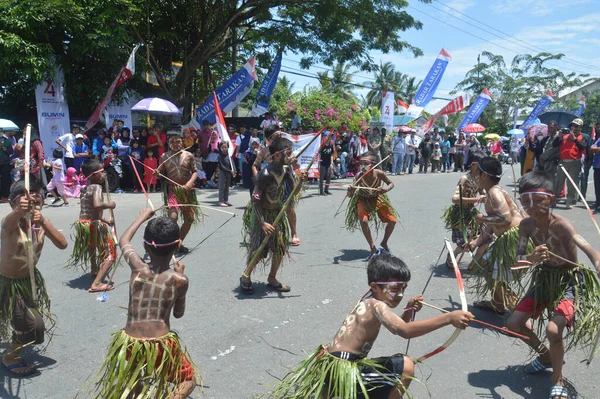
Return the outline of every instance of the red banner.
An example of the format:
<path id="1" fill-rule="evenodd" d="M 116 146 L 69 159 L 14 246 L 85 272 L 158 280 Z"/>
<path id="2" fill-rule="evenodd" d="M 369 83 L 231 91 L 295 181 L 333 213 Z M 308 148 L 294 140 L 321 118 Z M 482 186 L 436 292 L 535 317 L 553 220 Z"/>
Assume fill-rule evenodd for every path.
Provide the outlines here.
<path id="1" fill-rule="evenodd" d="M 432 127 L 434 123 L 440 116 L 444 115 L 453 114 L 458 112 L 462 110 L 469 105 L 469 99 L 468 95 L 464 95 L 456 98 L 451 101 L 439 111 L 435 114 L 427 121 L 423 127 L 423 133 L 428 132 Z"/>

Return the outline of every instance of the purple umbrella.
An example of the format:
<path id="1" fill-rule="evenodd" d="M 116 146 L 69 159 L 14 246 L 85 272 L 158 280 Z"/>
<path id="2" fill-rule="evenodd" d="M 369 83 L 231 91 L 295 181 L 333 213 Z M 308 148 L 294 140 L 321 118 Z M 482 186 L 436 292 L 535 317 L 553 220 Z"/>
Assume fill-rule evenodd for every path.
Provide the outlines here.
<path id="1" fill-rule="evenodd" d="M 143 99 L 136 104 L 130 109 L 133 111 L 138 111 L 151 113 L 166 114 L 182 114 L 182 111 L 178 109 L 176 105 L 164 99 L 153 97 L 155 98 L 147 98 Z"/>

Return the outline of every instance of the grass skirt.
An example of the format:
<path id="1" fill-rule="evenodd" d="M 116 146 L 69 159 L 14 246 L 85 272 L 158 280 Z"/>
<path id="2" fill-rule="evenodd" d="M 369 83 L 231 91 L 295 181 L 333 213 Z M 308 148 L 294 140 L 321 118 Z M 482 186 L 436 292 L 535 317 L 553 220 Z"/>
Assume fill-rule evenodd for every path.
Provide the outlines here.
<path id="1" fill-rule="evenodd" d="M 563 299 L 568 288 L 573 286 L 575 293 L 574 298 L 576 310 L 574 324 L 565 338 L 565 351 L 575 347 L 584 351 L 593 349 L 594 340 L 600 329 L 600 286 L 595 276 L 595 272 L 583 266 L 578 268 L 562 269 L 538 267 L 533 270 L 529 293 L 532 293 L 536 304 L 543 308 L 540 318 L 543 322 L 537 325 L 536 332 L 540 337 L 545 335 L 545 324 L 551 317 L 559 302 Z"/>
<path id="2" fill-rule="evenodd" d="M 91 266 L 91 260 L 95 257 L 97 268 L 106 259 L 116 260 L 116 242 L 112 233 L 112 227 L 103 221 L 97 220 L 91 220 L 79 219 L 74 223 L 75 233 L 72 237 L 73 243 L 73 251 L 66 267 L 74 269 L 80 266 L 84 272 L 89 272 L 88 266 Z"/>
<path id="3" fill-rule="evenodd" d="M 383 227 L 383 223 L 379 220 L 377 209 L 377 205 L 382 206 L 384 205 L 388 207 L 393 215 L 399 220 L 399 215 L 392 206 L 387 194 L 381 194 L 377 196 L 376 206 L 372 206 L 371 200 L 375 197 L 362 197 L 358 192 L 362 190 L 356 190 L 352 197 L 350 199 L 346 212 L 345 223 L 347 230 L 352 232 L 360 228 L 360 221 L 358 215 L 358 203 L 362 200 L 369 214 L 369 227 L 377 232 Z"/>
<path id="4" fill-rule="evenodd" d="M 477 236 L 481 233 L 481 229 L 475 220 L 476 215 L 480 213 L 476 207 L 464 207 L 462 213 L 462 218 L 460 208 L 459 204 L 454 204 L 445 209 L 442 218 L 446 230 L 450 230 L 452 233 L 452 242 L 462 246 L 467 241 Z M 464 237 L 463 225 L 466 230 L 468 237 Z"/>
<path id="5" fill-rule="evenodd" d="M 514 271 L 510 269 L 515 265 L 519 238 L 519 226 L 515 226 L 503 234 L 494 241 L 490 245 L 483 257 L 476 260 L 476 264 L 471 275 L 467 279 L 469 288 L 474 291 L 479 298 L 484 298 L 488 293 L 492 293 L 498 284 L 502 284 L 511 289 L 505 291 L 506 301 L 509 295 L 512 296 L 511 292 L 520 297 L 525 293 L 526 284 L 525 280 L 527 273 L 522 270 Z M 526 253 L 532 253 L 535 247 L 532 241 L 529 241 Z"/>
<path id="6" fill-rule="evenodd" d="M 50 312 L 50 299 L 47 293 L 43 276 L 37 268 L 35 268 L 35 276 L 36 282 L 37 298 L 35 302 L 33 300 L 32 289 L 29 276 L 21 278 L 11 278 L 0 274 L 0 339 L 4 342 L 9 341 L 11 336 L 13 312 L 15 307 L 18 294 L 29 302 L 35 303 L 36 310 L 42 315 L 46 327 L 46 331 L 49 335 L 55 324 L 54 316 Z"/>
<path id="7" fill-rule="evenodd" d="M 370 367 L 383 377 L 397 385 L 401 385 L 401 381 L 397 379 L 391 379 L 378 371 L 382 366 L 372 359 L 365 358 L 355 361 L 344 360 L 331 355 L 324 346 L 319 346 L 308 358 L 301 363 L 297 369 L 289 373 L 281 380 L 272 396 L 278 398 L 310 399 L 333 398 L 355 399 L 360 397 L 369 398 L 369 389 L 363 381 L 360 370 L 364 367 Z"/>
<path id="8" fill-rule="evenodd" d="M 165 207 L 164 210 L 164 215 L 169 216 L 170 209 L 178 209 L 180 219 L 183 223 L 187 221 L 194 225 L 202 223 L 204 216 L 199 205 L 195 189 L 189 189 L 185 187 L 167 183 L 163 183 L 162 187 L 163 199 Z"/>
<path id="9" fill-rule="evenodd" d="M 287 213 L 284 213 L 275 227 L 275 232 L 271 235 L 262 255 L 261 256 L 262 260 L 261 264 L 266 267 L 271 261 L 274 255 L 282 257 L 289 255 L 289 250 L 291 239 L 291 233 Z M 249 201 L 246 207 L 243 216 L 243 232 L 242 230 L 243 240 L 241 246 L 245 247 L 247 251 L 247 259 L 250 260 L 256 250 L 260 247 L 261 243 L 265 236 L 262 230 L 260 219 L 254 211 L 252 201 Z M 263 209 L 262 211 L 265 222 L 272 224 L 280 210 L 281 209 Z"/>
<path id="10" fill-rule="evenodd" d="M 184 366 L 187 359 L 197 377 L 196 368 L 191 361 L 189 354 L 182 344 L 177 334 L 173 332 L 158 338 L 148 339 L 135 338 L 131 337 L 122 330 L 113 334 L 113 339 L 108 348 L 108 353 L 105 359 L 101 370 L 94 379 L 95 385 L 92 389 L 95 398 L 110 399 L 129 399 L 162 398 L 171 393 L 177 385 L 185 381 L 179 379 L 178 371 Z"/>

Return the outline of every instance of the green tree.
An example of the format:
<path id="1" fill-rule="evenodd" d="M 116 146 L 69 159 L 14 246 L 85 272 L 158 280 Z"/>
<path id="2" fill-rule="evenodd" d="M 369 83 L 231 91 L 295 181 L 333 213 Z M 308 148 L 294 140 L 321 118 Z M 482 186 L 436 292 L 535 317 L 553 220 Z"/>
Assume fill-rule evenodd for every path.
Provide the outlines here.
<path id="1" fill-rule="evenodd" d="M 380 107 L 383 94 L 383 91 L 392 91 L 395 93 L 395 97 L 399 97 L 405 83 L 407 76 L 398 71 L 396 71 L 394 66 L 391 62 L 381 63 L 375 68 L 375 72 L 373 74 L 373 81 L 367 82 L 363 84 L 372 88 L 368 93 L 366 99 L 368 106 L 375 107 Z"/>

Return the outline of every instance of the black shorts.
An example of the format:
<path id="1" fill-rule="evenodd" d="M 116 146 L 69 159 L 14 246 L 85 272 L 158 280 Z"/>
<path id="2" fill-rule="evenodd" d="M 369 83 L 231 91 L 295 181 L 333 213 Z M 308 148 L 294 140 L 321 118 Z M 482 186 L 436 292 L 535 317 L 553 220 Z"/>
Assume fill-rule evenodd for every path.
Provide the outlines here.
<path id="1" fill-rule="evenodd" d="M 363 367 L 361 370 L 361 376 L 369 395 L 367 399 L 388 399 L 390 391 L 396 387 L 396 381 L 402 377 L 404 366 L 404 355 L 396 355 L 391 357 L 383 357 L 371 359 L 381 366 L 376 369 L 369 367 Z M 331 352 L 330 355 L 350 361 L 355 361 L 361 359 L 357 355 L 345 352 Z M 366 399 L 362 393 L 360 386 L 357 386 L 358 398 Z"/>

